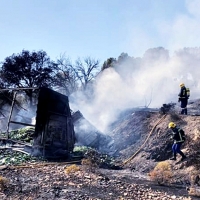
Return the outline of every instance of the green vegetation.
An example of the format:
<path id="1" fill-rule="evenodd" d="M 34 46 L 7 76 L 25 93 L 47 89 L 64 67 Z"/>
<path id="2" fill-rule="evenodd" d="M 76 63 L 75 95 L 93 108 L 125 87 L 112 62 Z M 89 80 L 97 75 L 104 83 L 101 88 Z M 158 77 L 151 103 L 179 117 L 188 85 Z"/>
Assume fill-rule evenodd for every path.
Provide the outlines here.
<path id="1" fill-rule="evenodd" d="M 10 139 L 18 140 L 26 142 L 31 143 L 33 138 L 32 137 L 34 133 L 35 129 L 34 127 L 27 127 L 23 128 L 11 131 L 9 134 L 10 135 Z"/>
<path id="2" fill-rule="evenodd" d="M 33 158 L 32 156 L 19 152 L 12 151 L 8 150 L 0 150 L 0 165 L 17 165 L 27 162 L 32 161 L 30 162 L 36 161 L 37 158 Z"/>
<path id="3" fill-rule="evenodd" d="M 92 149 L 92 148 L 84 146 L 75 146 L 73 150 L 73 152 L 76 156 L 76 154 L 79 155 L 84 155 L 88 150 Z"/>
<path id="4" fill-rule="evenodd" d="M 9 146 L 13 145 L 12 141 L 7 141 L 7 142 L 2 140 L 0 144 L 3 148 L 0 151 L 0 165 L 17 165 L 22 164 L 28 162 L 34 162 L 40 160 L 44 160 L 41 158 L 37 158 L 19 151 L 12 150 Z M 25 142 L 31 144 L 33 140 L 33 136 L 35 128 L 33 127 L 27 127 L 23 128 L 15 130 L 9 132 L 10 139 L 16 141 Z M 5 136 L 5 134 L 1 134 L 1 137 Z"/>

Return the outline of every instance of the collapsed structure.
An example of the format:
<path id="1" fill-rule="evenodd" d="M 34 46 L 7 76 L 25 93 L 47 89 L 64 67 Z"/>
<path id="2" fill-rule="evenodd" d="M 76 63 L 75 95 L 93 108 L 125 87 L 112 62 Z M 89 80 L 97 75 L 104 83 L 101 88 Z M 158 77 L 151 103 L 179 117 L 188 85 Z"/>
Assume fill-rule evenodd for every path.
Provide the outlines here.
<path id="1" fill-rule="evenodd" d="M 34 141 L 32 151 L 32 156 L 41 156 L 48 159 L 66 158 L 70 157 L 76 143 L 77 147 L 78 145 L 91 147 L 103 152 L 113 151 L 113 141 L 111 137 L 107 136 L 99 131 L 87 121 L 79 111 L 72 114 L 70 109 L 68 97 L 50 89 L 46 88 L 41 88 L 39 92 L 38 102 L 36 116 L 36 121 L 34 137 Z"/>
<path id="2" fill-rule="evenodd" d="M 114 150 L 115 152 L 114 142 L 113 138 L 103 133 L 98 130 L 86 119 L 84 117 L 80 111 L 76 111 L 76 112 L 72 114 L 73 121 L 76 138 L 76 145 L 79 146 L 87 146 L 95 149 L 103 153 L 112 154 Z"/>
<path id="3" fill-rule="evenodd" d="M 34 139 L 33 148 L 33 156 L 41 156 L 47 158 L 64 158 L 68 157 L 73 150 L 75 142 L 75 136 L 73 123 L 70 109 L 69 104 L 68 97 L 52 90 L 47 88 L 41 88 L 39 92 L 38 103 L 37 107 L 36 120 Z"/>
<path id="4" fill-rule="evenodd" d="M 9 124 L 16 124 L 19 126 L 30 126 L 34 127 L 34 131 L 32 134 L 31 139 L 33 142 L 32 146 L 28 143 L 17 148 L 17 150 L 38 157 L 42 157 L 48 159 L 65 159 L 71 157 L 75 146 L 84 146 L 91 147 L 103 153 L 111 153 L 115 151 L 113 139 L 109 136 L 104 134 L 99 131 L 88 121 L 84 117 L 80 111 L 72 112 L 70 108 L 69 103 L 68 97 L 62 94 L 51 89 L 44 87 L 40 87 L 38 95 L 36 112 L 35 123 L 36 124 L 32 124 L 14 120 L 12 120 L 12 113 L 14 106 L 16 95 L 14 96 L 11 109 L 10 115 L 8 120 L 7 133 L 8 138 L 10 137 L 9 130 Z M 18 142 L 15 139 L 14 143 Z"/>

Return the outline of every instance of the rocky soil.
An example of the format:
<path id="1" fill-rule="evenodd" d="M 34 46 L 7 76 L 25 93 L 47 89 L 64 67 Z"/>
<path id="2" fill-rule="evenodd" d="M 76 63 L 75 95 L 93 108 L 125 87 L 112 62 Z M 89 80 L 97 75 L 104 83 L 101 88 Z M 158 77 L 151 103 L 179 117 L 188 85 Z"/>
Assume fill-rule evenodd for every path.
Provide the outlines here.
<path id="1" fill-rule="evenodd" d="M 1 170 L 1 175 L 9 181 L 2 186 L 1 199 L 35 199 L 39 200 L 46 199 L 50 199 L 91 200 L 106 200 L 139 199 L 143 200 L 148 199 L 164 199 L 168 200 L 173 199 L 196 199 L 192 197 L 189 197 L 185 188 L 179 187 L 180 188 L 161 186 L 147 180 L 143 177 L 134 173 L 129 170 L 116 170 L 96 169 L 91 171 L 83 166 L 79 165 L 80 169 L 73 173 L 67 173 L 66 169 L 68 165 L 62 164 L 53 164 L 45 166 L 35 164 L 35 165 L 25 167 L 8 167 Z"/>

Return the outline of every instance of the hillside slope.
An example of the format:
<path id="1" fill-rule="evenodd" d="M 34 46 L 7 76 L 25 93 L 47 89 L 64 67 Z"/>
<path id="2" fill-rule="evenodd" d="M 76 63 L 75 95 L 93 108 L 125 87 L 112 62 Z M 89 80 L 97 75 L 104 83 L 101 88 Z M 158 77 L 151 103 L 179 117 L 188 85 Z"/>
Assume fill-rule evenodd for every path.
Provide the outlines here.
<path id="1" fill-rule="evenodd" d="M 180 115 L 177 110 L 177 106 L 165 114 L 153 111 L 151 109 L 147 109 L 136 111 L 133 109 L 123 113 L 121 119 L 112 124 L 110 132 L 115 141 L 116 154 L 122 162 L 124 168 L 129 168 L 133 171 L 137 171 L 143 173 L 148 173 L 154 169 L 158 162 L 165 161 L 169 162 L 175 177 L 175 182 L 181 182 L 186 184 L 190 182 L 190 175 L 200 169 L 200 115 L 199 117 L 200 100 L 193 101 L 190 101 L 188 107 L 188 115 Z M 180 161 L 181 157 L 178 154 L 178 161 L 172 161 L 168 159 L 173 156 L 171 148 L 173 142 L 170 138 L 171 132 L 168 128 L 168 124 L 172 121 L 184 130 L 187 136 L 187 140 L 182 147 L 183 152 L 187 155 L 187 159 L 182 162 Z"/>

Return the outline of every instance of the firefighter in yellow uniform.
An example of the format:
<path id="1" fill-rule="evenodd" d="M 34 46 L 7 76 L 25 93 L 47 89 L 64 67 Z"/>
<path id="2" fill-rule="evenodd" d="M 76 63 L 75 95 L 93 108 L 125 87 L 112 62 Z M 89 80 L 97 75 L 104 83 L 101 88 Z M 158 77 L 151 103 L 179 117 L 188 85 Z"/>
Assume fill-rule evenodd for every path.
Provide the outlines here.
<path id="1" fill-rule="evenodd" d="M 181 155 L 182 156 L 181 161 L 182 161 L 187 158 L 186 157 L 185 154 L 181 151 L 181 147 L 183 143 L 184 143 L 186 138 L 183 129 L 177 127 L 177 126 L 174 122 L 171 122 L 168 124 L 168 128 L 172 130 L 173 135 L 171 137 L 174 141 L 173 146 L 172 144 L 173 157 L 169 159 L 172 160 L 176 160 L 176 157 L 177 153 Z"/>
<path id="2" fill-rule="evenodd" d="M 181 108 L 181 114 L 183 114 L 187 115 L 187 108 L 188 100 L 189 96 L 186 88 L 183 82 L 182 84 L 181 82 L 180 86 L 181 90 L 180 88 L 180 93 L 178 95 L 179 97 L 178 102 L 182 103 L 181 104 L 180 106 Z"/>

